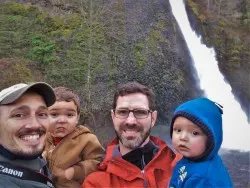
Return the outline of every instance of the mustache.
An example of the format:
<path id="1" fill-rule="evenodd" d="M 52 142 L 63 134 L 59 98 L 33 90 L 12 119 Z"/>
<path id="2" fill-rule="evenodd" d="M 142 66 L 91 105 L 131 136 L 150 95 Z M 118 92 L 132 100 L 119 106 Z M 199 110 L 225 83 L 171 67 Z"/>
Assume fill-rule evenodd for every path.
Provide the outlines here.
<path id="1" fill-rule="evenodd" d="M 37 134 L 41 135 L 46 134 L 46 129 L 41 127 L 42 128 L 35 128 L 37 129 L 31 128 L 25 128 L 19 131 L 19 135 L 24 135 L 33 134 Z"/>
<path id="2" fill-rule="evenodd" d="M 143 127 L 141 126 L 139 126 L 135 124 L 131 125 L 123 124 L 125 125 L 122 125 L 120 126 L 120 130 L 132 130 L 139 131 L 143 131 Z"/>

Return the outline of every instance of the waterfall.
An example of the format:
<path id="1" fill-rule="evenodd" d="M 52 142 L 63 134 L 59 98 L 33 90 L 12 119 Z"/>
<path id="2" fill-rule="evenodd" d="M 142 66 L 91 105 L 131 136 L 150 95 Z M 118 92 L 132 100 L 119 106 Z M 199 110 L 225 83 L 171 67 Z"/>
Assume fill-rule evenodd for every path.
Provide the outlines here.
<path id="1" fill-rule="evenodd" d="M 213 48 L 209 48 L 205 45 L 201 43 L 201 38 L 197 36 L 191 27 L 188 19 L 183 0 L 170 0 L 170 4 L 172 8 L 172 12 L 179 25 L 188 47 L 193 60 L 194 68 L 196 69 L 198 76 L 200 80 L 200 87 L 205 93 L 206 97 L 216 102 L 217 102 L 223 106 L 223 139 L 222 148 L 239 150 L 246 151 L 250 151 L 250 126 L 247 120 L 247 116 L 243 111 L 240 105 L 236 100 L 232 93 L 230 85 L 225 81 L 224 77 L 219 70 L 215 52 Z"/>

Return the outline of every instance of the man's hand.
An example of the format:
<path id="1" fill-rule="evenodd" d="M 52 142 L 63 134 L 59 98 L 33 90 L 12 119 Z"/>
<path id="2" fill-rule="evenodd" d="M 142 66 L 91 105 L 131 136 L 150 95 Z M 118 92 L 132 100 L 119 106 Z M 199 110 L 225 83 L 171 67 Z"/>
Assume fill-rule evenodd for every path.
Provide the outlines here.
<path id="1" fill-rule="evenodd" d="M 65 176 L 67 180 L 71 180 L 73 178 L 74 174 L 74 169 L 75 168 L 71 167 L 65 170 Z"/>

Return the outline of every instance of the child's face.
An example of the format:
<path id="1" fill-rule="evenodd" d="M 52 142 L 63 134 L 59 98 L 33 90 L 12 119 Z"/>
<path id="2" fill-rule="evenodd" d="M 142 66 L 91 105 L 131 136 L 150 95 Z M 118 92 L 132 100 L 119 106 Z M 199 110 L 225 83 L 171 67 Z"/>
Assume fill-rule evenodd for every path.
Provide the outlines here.
<path id="1" fill-rule="evenodd" d="M 50 127 L 50 131 L 53 137 L 57 137 L 61 138 L 64 137 L 73 131 L 78 123 L 79 117 L 78 113 L 77 112 L 77 107 L 73 101 L 68 102 L 64 101 L 56 101 L 55 104 L 50 107 L 49 108 L 50 121 L 51 123 Z"/>
<path id="2" fill-rule="evenodd" d="M 178 152 L 184 156 L 189 158 L 196 157 L 200 155 L 205 151 L 206 147 L 207 137 L 199 127 L 191 121 L 186 118 L 179 116 L 181 117 L 177 117 L 173 125 L 172 141 L 173 145 L 177 152 Z"/>

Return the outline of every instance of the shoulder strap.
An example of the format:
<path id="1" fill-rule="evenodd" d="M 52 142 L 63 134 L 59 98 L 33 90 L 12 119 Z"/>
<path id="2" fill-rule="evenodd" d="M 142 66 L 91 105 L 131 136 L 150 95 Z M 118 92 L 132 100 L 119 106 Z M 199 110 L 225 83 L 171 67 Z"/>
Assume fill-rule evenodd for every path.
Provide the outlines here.
<path id="1" fill-rule="evenodd" d="M 6 162 L 0 161 L 0 174 L 2 174 L 13 177 L 23 180 L 27 180 L 39 182 L 44 184 L 51 188 L 55 188 L 54 187 L 51 180 L 49 178 L 42 174 L 33 170 L 24 167 L 16 166 Z"/>

